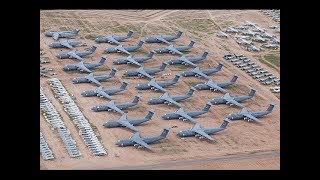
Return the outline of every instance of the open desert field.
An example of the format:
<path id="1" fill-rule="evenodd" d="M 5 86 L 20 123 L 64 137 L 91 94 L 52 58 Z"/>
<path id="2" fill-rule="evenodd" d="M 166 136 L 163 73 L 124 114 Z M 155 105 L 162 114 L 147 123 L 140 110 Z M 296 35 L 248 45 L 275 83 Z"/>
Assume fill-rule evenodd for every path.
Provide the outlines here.
<path id="1" fill-rule="evenodd" d="M 263 85 L 222 57 L 228 53 L 243 54 L 253 62 L 280 78 L 280 66 L 274 66 L 264 62 L 266 55 L 280 56 L 280 50 L 266 50 L 258 52 L 251 52 L 247 51 L 230 37 L 226 39 L 218 37 L 214 34 L 230 26 L 240 26 L 247 20 L 257 23 L 261 27 L 280 38 L 280 34 L 272 31 L 269 26 L 280 25 L 258 10 L 40 10 L 40 48 L 50 62 L 41 65 L 46 68 L 51 68 L 53 73 L 52 77 L 59 79 L 68 92 L 74 96 L 74 100 L 90 123 L 108 154 L 104 156 L 95 156 L 91 153 L 78 132 L 77 128 L 64 110 L 62 105 L 54 95 L 48 83 L 48 77 L 40 77 L 40 83 L 44 93 L 58 111 L 76 143 L 81 153 L 81 157 L 73 158 L 69 157 L 67 151 L 56 130 L 53 129 L 40 112 L 40 130 L 43 134 L 55 158 L 51 160 L 44 160 L 40 154 L 40 170 L 67 169 L 182 169 L 280 169 L 280 98 L 270 91 L 270 85 Z M 213 135 L 213 142 L 193 137 L 182 139 L 176 135 L 179 131 L 191 128 L 194 124 L 188 121 L 174 120 L 167 121 L 160 118 L 163 114 L 176 111 L 177 107 L 163 104 L 159 105 L 148 105 L 148 99 L 161 96 L 163 93 L 150 90 L 138 90 L 134 87 L 140 83 L 147 83 L 149 79 L 136 77 L 122 77 L 124 71 L 139 68 L 132 65 L 114 65 L 112 61 L 120 57 L 124 58 L 128 55 L 117 53 L 103 54 L 104 49 L 115 46 L 108 43 L 102 43 L 96 44 L 94 38 L 109 35 L 126 35 L 129 30 L 134 30 L 133 36 L 124 42 L 123 45 L 134 45 L 141 39 L 157 35 L 175 35 L 180 29 L 183 33 L 180 38 L 172 42 L 173 45 L 188 45 L 191 39 L 196 39 L 196 44 L 185 56 L 201 56 L 205 50 L 209 51 L 207 59 L 196 64 L 202 69 L 209 69 L 217 66 L 222 61 L 224 65 L 221 71 L 210 76 L 214 82 L 222 82 L 229 81 L 235 72 L 239 77 L 235 84 L 225 88 L 233 96 L 246 95 L 252 87 L 258 90 L 253 98 L 242 103 L 250 111 L 265 111 L 270 103 L 274 101 L 275 105 L 272 113 L 260 118 L 262 124 L 240 120 L 229 123 L 226 129 Z M 65 48 L 55 49 L 48 47 L 50 43 L 54 42 L 53 38 L 44 36 L 45 31 L 71 31 L 76 28 L 81 28 L 79 35 L 74 38 L 88 45 L 78 47 L 74 49 L 80 52 L 95 44 L 97 48 L 96 52 L 84 58 L 86 63 L 98 62 L 101 56 L 108 56 L 105 64 L 93 70 L 94 75 L 104 75 L 110 73 L 110 69 L 114 67 L 118 70 L 115 77 L 101 83 L 105 88 L 119 87 L 123 80 L 127 80 L 129 84 L 125 91 L 112 95 L 117 103 L 131 102 L 135 95 L 140 95 L 141 99 L 137 106 L 124 111 L 130 119 L 144 117 L 150 109 L 154 109 L 155 113 L 152 120 L 137 126 L 142 137 L 148 136 L 159 135 L 165 127 L 171 127 L 170 131 L 166 139 L 150 145 L 157 151 L 153 153 L 145 149 L 138 149 L 132 146 L 126 147 L 119 147 L 114 144 L 120 139 L 127 139 L 135 133 L 125 128 L 105 128 L 102 124 L 107 121 L 119 119 L 120 114 L 111 112 L 95 112 L 90 109 L 94 106 L 105 104 L 108 100 L 98 97 L 81 97 L 81 92 L 85 90 L 93 90 L 98 87 L 91 83 L 72 84 L 72 78 L 88 75 L 77 71 L 65 72 L 63 66 L 80 62 L 72 59 L 59 59 L 55 56 L 59 53 L 71 51 Z M 195 118 L 203 128 L 218 127 L 229 113 L 238 113 L 242 108 L 223 104 L 212 106 L 208 113 Z M 186 111 L 201 110 L 210 99 L 222 97 L 223 93 L 216 91 L 203 90 L 194 92 L 192 97 L 181 102 Z M 181 77 L 176 85 L 166 88 L 169 95 L 183 95 L 194 85 L 207 82 L 206 79 L 194 77 Z M 192 70 L 193 67 L 181 65 L 169 65 L 165 70 L 154 75 L 156 81 L 168 81 L 173 79 L 175 75 L 186 70 Z M 163 62 L 181 56 L 169 54 L 155 54 L 151 60 L 143 63 L 145 68 L 159 68 Z M 148 52 L 167 45 L 158 43 L 145 44 L 138 51 L 131 54 L 135 57 L 147 56 Z"/>

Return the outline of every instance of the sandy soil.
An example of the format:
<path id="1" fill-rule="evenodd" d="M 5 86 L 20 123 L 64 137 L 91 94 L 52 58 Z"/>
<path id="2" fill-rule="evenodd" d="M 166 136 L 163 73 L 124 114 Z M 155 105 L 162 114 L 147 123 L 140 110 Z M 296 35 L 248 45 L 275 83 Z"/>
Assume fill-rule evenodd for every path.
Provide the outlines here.
<path id="1" fill-rule="evenodd" d="M 52 76 L 58 78 L 69 92 L 75 96 L 78 105 L 92 125 L 96 126 L 98 134 L 109 155 L 102 157 L 96 157 L 92 155 L 78 134 L 78 130 L 63 110 L 62 106 L 54 96 L 47 82 L 47 78 L 40 77 L 40 82 L 44 92 L 54 105 L 63 118 L 66 125 L 70 130 L 83 156 L 76 158 L 70 158 L 57 134 L 51 128 L 40 114 L 41 129 L 55 157 L 53 161 L 44 161 L 40 156 L 40 169 L 103 169 L 126 166 L 141 166 L 189 159 L 206 158 L 233 155 L 249 155 L 257 152 L 280 151 L 280 100 L 269 91 L 270 86 L 264 86 L 230 63 L 222 58 L 229 50 L 235 53 L 243 54 L 265 69 L 280 77 L 279 71 L 270 68 L 259 62 L 254 56 L 258 55 L 262 56 L 269 51 L 255 53 L 244 50 L 232 39 L 220 39 L 213 34 L 229 25 L 239 25 L 246 20 L 254 21 L 261 27 L 267 29 L 271 25 L 275 24 L 273 20 L 265 16 L 259 11 L 238 11 L 214 10 L 206 11 L 165 10 L 121 11 L 111 10 L 107 11 L 95 10 L 67 11 L 54 10 L 40 12 L 40 46 L 45 52 L 44 56 L 49 57 L 51 63 L 42 65 L 43 67 L 52 68 L 57 75 Z M 193 124 L 177 120 L 167 121 L 161 120 L 163 113 L 176 111 L 176 107 L 164 105 L 148 105 L 147 102 L 150 98 L 160 96 L 161 93 L 151 91 L 138 91 L 134 87 L 139 83 L 146 83 L 147 79 L 121 77 L 125 70 L 138 68 L 130 65 L 113 65 L 111 61 L 116 58 L 127 56 L 119 54 L 107 54 L 108 59 L 104 65 L 94 70 L 94 74 L 108 74 L 111 68 L 115 67 L 119 70 L 114 78 L 102 83 L 107 88 L 119 86 L 124 79 L 128 79 L 129 83 L 126 91 L 114 95 L 117 103 L 130 102 L 135 95 L 139 94 L 143 97 L 137 106 L 126 111 L 129 118 L 143 117 L 149 109 L 155 109 L 156 112 L 152 120 L 138 127 L 142 136 L 159 135 L 164 127 L 178 126 L 173 128 L 166 139 L 158 143 L 150 145 L 158 152 L 154 153 L 132 147 L 116 147 L 115 142 L 119 139 L 129 138 L 134 132 L 123 128 L 106 129 L 101 125 L 106 121 L 118 119 L 120 115 L 115 113 L 105 112 L 94 112 L 89 109 L 93 106 L 106 103 L 105 99 L 94 97 L 82 97 L 80 93 L 85 90 L 96 89 L 93 84 L 72 84 L 71 79 L 85 74 L 64 72 L 61 67 L 78 61 L 68 59 L 62 60 L 55 58 L 56 54 L 69 51 L 68 49 L 52 49 L 47 45 L 54 40 L 41 34 L 45 31 L 59 31 L 61 27 L 71 30 L 77 27 L 82 28 L 77 39 L 87 43 L 88 47 L 77 47 L 76 51 L 81 51 L 94 44 L 93 40 L 87 39 L 88 35 L 101 36 L 111 34 L 119 35 L 126 34 L 129 29 L 135 30 L 133 37 L 122 44 L 136 44 L 139 39 L 162 33 L 173 36 L 179 28 L 185 33 L 172 44 L 177 45 L 188 44 L 193 37 L 198 41 L 186 56 L 200 56 L 205 49 L 210 51 L 206 61 L 198 63 L 200 68 L 216 67 L 219 61 L 223 61 L 225 65 L 220 72 L 211 77 L 216 82 L 229 81 L 233 73 L 237 73 L 239 77 L 235 85 L 225 88 L 233 95 L 242 95 L 247 93 L 251 87 L 257 88 L 257 93 L 253 98 L 243 103 L 250 110 L 265 110 L 270 102 L 275 102 L 276 105 L 272 113 L 262 118 L 263 125 L 239 121 L 231 122 L 226 130 L 214 135 L 215 142 L 210 142 L 192 137 L 182 140 L 176 135 L 178 131 L 192 127 Z M 207 164 L 190 166 L 186 165 L 171 167 L 171 169 L 280 169 L 280 156 L 243 160 L 236 160 L 229 165 L 225 161 L 212 165 Z M 224 105 L 211 107 L 210 112 L 195 119 L 200 122 L 202 127 L 206 128 L 219 126 L 227 114 L 239 112 L 241 109 Z M 182 103 L 186 110 L 202 109 L 207 102 L 213 98 L 223 96 L 222 92 L 196 91 L 193 96 Z M 187 78 L 182 77 L 177 85 L 168 88 L 169 95 L 178 95 L 186 93 L 191 85 L 207 81 L 194 77 Z M 157 81 L 171 80 L 174 75 L 193 67 L 169 66 L 165 71 L 155 75 Z M 160 67 L 162 62 L 179 56 L 156 54 L 153 59 L 143 64 L 147 68 Z M 98 62 L 104 49 L 114 45 L 106 44 L 99 44 L 96 53 L 85 58 L 85 62 Z M 144 44 L 141 50 L 132 54 L 136 56 L 145 56 L 149 50 L 165 46 L 161 44 Z M 162 75 L 172 73 L 168 76 Z"/>

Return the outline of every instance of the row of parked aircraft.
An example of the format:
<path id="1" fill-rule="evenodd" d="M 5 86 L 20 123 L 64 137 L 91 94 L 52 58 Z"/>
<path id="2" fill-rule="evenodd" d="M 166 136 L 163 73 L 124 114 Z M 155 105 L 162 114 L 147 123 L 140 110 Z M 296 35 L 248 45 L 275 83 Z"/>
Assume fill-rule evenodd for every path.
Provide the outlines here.
<path id="1" fill-rule="evenodd" d="M 209 135 L 220 131 L 226 128 L 230 120 L 247 119 L 257 122 L 261 122 L 256 118 L 269 113 L 266 112 L 254 113 L 249 112 L 240 102 L 252 98 L 257 90 L 251 89 L 248 95 L 240 96 L 231 96 L 224 88 L 230 86 L 236 82 L 238 75 L 234 74 L 232 78 L 229 82 L 221 82 L 217 83 L 211 80 L 209 76 L 220 71 L 223 66 L 223 62 L 219 62 L 218 66 L 212 69 L 205 69 L 201 70 L 195 63 L 205 60 L 209 52 L 205 50 L 202 56 L 196 57 L 191 57 L 185 56 L 182 52 L 186 51 L 193 47 L 195 41 L 191 40 L 190 44 L 186 46 L 174 46 L 170 43 L 176 39 L 181 37 L 182 33 L 180 30 L 175 36 L 164 36 L 160 35 L 141 40 L 136 45 L 130 46 L 123 46 L 121 43 L 132 36 L 133 32 L 130 30 L 126 36 L 110 36 L 100 37 L 95 39 L 95 43 L 105 43 L 116 44 L 116 47 L 104 49 L 106 53 L 121 53 L 128 54 L 128 57 L 113 60 L 113 65 L 123 64 L 127 64 L 139 66 L 138 69 L 126 71 L 123 76 L 136 76 L 148 78 L 151 80 L 147 83 L 138 84 L 135 88 L 141 90 L 147 90 L 149 89 L 164 92 L 160 97 L 151 98 L 147 103 L 151 105 L 158 104 L 163 104 L 174 105 L 180 108 L 174 112 L 166 113 L 161 117 L 165 120 L 178 119 L 196 124 L 190 129 L 181 131 L 176 135 L 183 137 L 194 136 L 214 140 Z M 72 83 L 92 83 L 98 86 L 95 90 L 84 90 L 81 95 L 85 97 L 98 96 L 110 100 L 108 103 L 92 107 L 91 110 L 98 112 L 101 111 L 113 111 L 122 115 L 118 120 L 112 120 L 104 123 L 103 126 L 107 128 L 120 127 L 125 127 L 136 132 L 134 135 L 127 139 L 117 141 L 116 145 L 124 147 L 132 145 L 139 148 L 143 147 L 148 149 L 154 151 L 148 144 L 156 142 L 166 138 L 170 128 L 165 128 L 160 136 L 148 137 L 141 137 L 139 131 L 135 126 L 151 120 L 156 110 L 150 109 L 146 116 L 138 119 L 128 119 L 123 110 L 137 105 L 142 96 L 135 96 L 132 102 L 122 103 L 116 103 L 112 95 L 125 90 L 129 83 L 128 81 L 123 81 L 120 87 L 107 89 L 100 83 L 114 77 L 117 71 L 117 68 L 112 68 L 110 74 L 104 75 L 93 75 L 92 69 L 103 65 L 107 59 L 107 56 L 102 56 L 99 62 L 93 63 L 84 63 L 83 57 L 91 54 L 96 51 L 98 46 L 94 45 L 83 52 L 72 51 L 56 55 L 57 58 L 64 59 L 68 58 L 79 60 L 79 63 L 67 65 L 63 68 L 65 71 L 78 70 L 91 73 L 85 76 L 74 78 Z M 221 126 L 216 128 L 205 129 L 200 126 L 200 123 L 193 118 L 209 112 L 210 106 L 224 104 L 233 105 L 243 108 L 238 114 L 229 114 L 223 122 Z M 179 102 L 191 97 L 196 90 L 210 90 L 223 92 L 225 94 L 220 98 L 215 98 L 208 102 L 202 110 L 192 111 L 186 111 Z M 205 83 L 198 84 L 191 88 L 183 95 L 170 95 L 165 88 L 176 84 L 181 76 L 188 77 L 193 76 L 205 78 L 209 81 Z M 181 64 L 194 67 L 194 69 L 180 73 L 175 75 L 174 79 L 170 81 L 156 81 L 152 75 L 165 70 L 168 64 Z M 168 53 L 182 55 L 178 58 L 163 62 L 159 68 L 145 69 L 141 63 L 151 59 L 155 53 Z M 144 57 L 134 57 L 131 52 L 136 51 L 145 43 L 163 43 L 168 44 L 168 46 L 150 51 L 148 55 Z M 75 36 L 79 33 L 79 28 L 73 31 L 53 32 L 46 32 L 45 36 L 52 36 L 55 41 L 61 38 L 71 38 Z M 81 44 L 81 41 L 60 41 L 49 44 L 51 48 L 72 48 Z"/>

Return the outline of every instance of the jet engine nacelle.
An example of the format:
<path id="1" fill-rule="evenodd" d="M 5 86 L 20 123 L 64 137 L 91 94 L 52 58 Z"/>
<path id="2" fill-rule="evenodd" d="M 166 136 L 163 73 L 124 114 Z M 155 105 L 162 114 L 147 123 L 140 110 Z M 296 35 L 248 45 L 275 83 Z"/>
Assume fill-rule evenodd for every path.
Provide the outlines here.
<path id="1" fill-rule="evenodd" d="M 134 148 L 135 147 L 141 146 L 138 144 L 134 144 Z"/>
<path id="2" fill-rule="evenodd" d="M 196 134 L 195 137 L 200 137 L 202 135 Z"/>
<path id="3" fill-rule="evenodd" d="M 180 120 L 184 118 L 183 117 L 179 117 Z"/>
<path id="4" fill-rule="evenodd" d="M 112 111 L 112 109 L 107 109 L 107 111 Z"/>

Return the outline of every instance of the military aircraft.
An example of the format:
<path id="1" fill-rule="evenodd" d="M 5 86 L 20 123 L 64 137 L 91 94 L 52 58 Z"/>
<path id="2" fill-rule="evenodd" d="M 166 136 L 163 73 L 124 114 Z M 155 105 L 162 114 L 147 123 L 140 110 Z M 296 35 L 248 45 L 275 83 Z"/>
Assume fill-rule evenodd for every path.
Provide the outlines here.
<path id="1" fill-rule="evenodd" d="M 229 35 L 227 33 L 220 31 L 216 33 L 216 36 L 221 37 L 229 38 L 228 37 Z"/>
<path id="2" fill-rule="evenodd" d="M 120 45 L 120 41 L 121 42 L 131 37 L 133 33 L 133 31 L 131 30 L 129 30 L 127 36 L 115 36 L 111 35 L 102 37 L 99 37 L 95 39 L 95 42 L 100 43 L 108 43 Z"/>
<path id="3" fill-rule="evenodd" d="M 270 34 L 266 32 L 263 33 L 261 33 L 260 36 L 264 38 L 269 38 L 270 39 L 276 36 Z"/>
<path id="4" fill-rule="evenodd" d="M 182 51 L 183 52 L 186 51 L 192 48 L 195 42 L 195 40 L 190 40 L 192 41 L 188 44 L 190 45 L 184 46 L 176 46 L 170 45 L 166 47 L 162 48 L 157 48 L 159 49 L 153 50 L 157 53 L 167 53 L 176 54 L 183 55 Z"/>
<path id="5" fill-rule="evenodd" d="M 214 134 L 225 129 L 230 121 L 230 120 L 226 118 L 223 122 L 220 127 L 212 128 L 207 128 L 205 129 L 201 127 L 199 123 L 196 123 L 193 127 L 188 130 L 183 130 L 178 132 L 177 135 L 183 138 L 186 137 L 193 136 L 198 137 L 201 139 L 206 138 L 209 140 L 213 141 L 213 138 L 210 136 L 208 135 Z"/>
<path id="6" fill-rule="evenodd" d="M 261 42 L 265 42 L 268 40 L 259 36 L 256 37 L 251 39 L 253 40 L 251 41 Z"/>
<path id="7" fill-rule="evenodd" d="M 246 30 L 250 27 L 244 26 L 238 26 L 233 28 L 241 30 Z"/>
<path id="8" fill-rule="evenodd" d="M 192 76 L 199 77 L 203 77 L 207 79 L 209 79 L 211 78 L 207 75 L 211 75 L 220 71 L 224 63 L 223 62 L 219 62 L 218 66 L 217 67 L 212 69 L 200 70 L 200 68 L 198 67 L 195 68 L 191 71 L 185 71 L 181 73 L 181 75 L 187 77 Z"/>
<path id="9" fill-rule="evenodd" d="M 177 36 L 164 36 L 160 35 L 152 37 L 150 37 L 145 40 L 147 44 L 148 43 L 163 43 L 170 44 L 170 42 L 176 39 L 180 38 L 183 32 L 179 31 L 178 32 L 176 35 Z"/>
<path id="10" fill-rule="evenodd" d="M 88 51 L 81 52 L 71 51 L 66 53 L 62 53 L 55 56 L 58 58 L 63 59 L 76 59 L 82 61 L 83 61 L 82 57 L 89 55 L 95 52 L 95 51 L 97 47 L 98 46 L 93 45 Z"/>
<path id="11" fill-rule="evenodd" d="M 115 104 L 113 99 L 107 103 L 103 105 L 98 105 L 91 108 L 91 110 L 96 111 L 94 112 L 106 111 L 110 111 L 117 112 L 123 115 L 124 114 L 126 114 L 121 110 L 126 109 L 137 105 L 141 96 L 135 96 L 135 97 L 132 102 L 125 103 L 119 104 Z"/>
<path id="12" fill-rule="evenodd" d="M 230 96 L 230 94 L 228 93 L 224 94 L 221 98 L 214 98 L 209 102 L 212 104 L 226 104 L 231 106 L 233 105 L 244 108 L 244 106 L 239 103 L 248 99 L 251 99 L 254 95 L 256 91 L 256 89 L 252 88 L 249 93 L 248 95 L 240 96 Z"/>
<path id="13" fill-rule="evenodd" d="M 148 114 L 143 118 L 135 119 L 128 119 L 126 114 L 123 114 L 118 120 L 114 120 L 110 121 L 104 123 L 103 126 L 108 128 L 121 127 L 125 127 L 130 129 L 134 131 L 140 131 L 133 125 L 138 125 L 151 120 L 151 119 L 155 112 L 155 110 L 149 110 Z"/>
<path id="14" fill-rule="evenodd" d="M 245 21 L 245 22 L 244 26 L 248 26 L 255 27 L 256 25 L 257 24 L 249 21 Z"/>
<path id="15" fill-rule="evenodd" d="M 82 77 L 77 77 L 72 80 L 72 81 L 74 84 L 81 83 L 93 83 L 99 86 L 103 85 L 99 82 L 101 81 L 105 81 L 110 78 L 114 77 L 114 76 L 117 71 L 117 69 L 116 68 L 112 68 L 110 74 L 106 75 L 94 76 L 93 73 L 90 73 L 89 75 Z"/>
<path id="16" fill-rule="evenodd" d="M 141 66 L 141 64 L 138 64 L 144 62 L 152 58 L 155 52 L 153 50 L 151 51 L 150 51 L 148 55 L 144 57 L 134 57 L 131 55 L 130 54 L 127 58 L 123 58 L 115 59 L 113 62 L 113 64 L 135 64 L 139 66 Z"/>
<path id="17" fill-rule="evenodd" d="M 131 70 L 125 71 L 124 76 L 131 76 L 146 77 L 151 79 L 154 77 L 150 76 L 159 72 L 164 71 L 165 67 L 166 69 L 167 64 L 165 61 L 158 70 L 158 68 L 154 69 L 144 69 L 144 67 L 143 66 L 135 70 Z"/>
<path id="18" fill-rule="evenodd" d="M 53 37 L 54 40 L 58 40 L 60 38 L 71 38 L 77 35 L 78 35 L 78 34 L 80 30 L 81 29 L 76 28 L 78 29 L 76 29 L 72 31 L 68 31 L 52 32 L 45 32 L 44 35 L 48 37 Z"/>
<path id="19" fill-rule="evenodd" d="M 66 40 L 64 41 L 54 42 L 49 44 L 48 46 L 52 48 L 66 48 L 73 49 L 73 47 L 78 45 L 82 43 L 79 41 L 72 41 Z"/>
<path id="20" fill-rule="evenodd" d="M 240 39 L 236 39 L 236 41 L 238 44 L 245 45 L 250 45 L 253 43 L 250 41 L 248 41 L 244 39 L 238 38 Z"/>
<path id="21" fill-rule="evenodd" d="M 256 122 L 261 123 L 261 122 L 258 118 L 268 114 L 272 112 L 273 109 L 275 104 L 273 103 L 271 103 L 267 109 L 266 111 L 262 111 L 250 112 L 246 109 L 248 108 L 243 108 L 239 113 L 235 114 L 231 114 L 227 115 L 226 119 L 227 118 L 231 120 L 239 120 L 243 119 L 244 120 L 248 120 L 248 122 L 252 121 Z"/>
<path id="22" fill-rule="evenodd" d="M 171 105 L 173 104 L 179 107 L 181 107 L 183 106 L 179 103 L 178 102 L 186 99 L 191 97 L 193 93 L 196 89 L 192 87 L 191 87 L 189 91 L 185 94 L 187 95 L 171 96 L 166 92 L 162 95 L 160 97 L 152 98 L 148 101 L 148 104 L 164 104 Z"/>
<path id="23" fill-rule="evenodd" d="M 225 31 L 225 32 L 230 33 L 238 33 L 241 31 L 232 27 L 228 27 Z"/>
<path id="24" fill-rule="evenodd" d="M 109 95 L 117 94 L 115 93 L 121 92 L 125 90 L 128 84 L 128 81 L 123 81 L 121 86 L 118 88 L 112 88 L 106 89 L 102 86 L 100 86 L 94 90 L 86 90 L 81 93 L 82 96 L 86 97 L 97 96 L 105 98 L 112 100 L 113 98 Z"/>
<path id="25" fill-rule="evenodd" d="M 245 35 L 250 36 L 254 36 L 258 34 L 259 33 L 254 32 L 250 30 L 246 30 L 248 31 L 243 31 L 242 34 Z"/>
<path id="26" fill-rule="evenodd" d="M 270 44 L 263 44 L 262 47 L 269 48 L 278 49 L 279 47 L 279 45 L 277 44 L 272 44 L 268 43 Z"/>
<path id="27" fill-rule="evenodd" d="M 183 55 L 180 57 L 179 58 L 166 61 L 169 64 L 177 64 L 190 65 L 194 67 L 196 67 L 196 65 L 194 63 L 201 61 L 205 59 L 206 59 L 207 56 L 209 52 L 207 50 L 205 51 L 204 51 L 203 55 L 198 57 L 188 57 Z"/>
<path id="28" fill-rule="evenodd" d="M 195 86 L 194 87 L 198 90 L 211 90 L 215 91 L 218 90 L 224 93 L 227 93 L 227 91 L 223 89 L 223 88 L 231 85 L 235 83 L 238 77 L 238 75 L 236 74 L 234 74 L 231 80 L 232 81 L 227 82 L 217 83 L 213 82 L 210 78 L 205 84 L 198 84 Z"/>
<path id="29" fill-rule="evenodd" d="M 249 45 L 245 47 L 247 49 L 245 50 L 252 51 L 261 51 L 262 49 L 253 45 Z"/>
<path id="30" fill-rule="evenodd" d="M 106 53 L 124 53 L 130 55 L 130 52 L 136 51 L 137 49 L 141 48 L 141 47 L 145 41 L 144 40 L 140 40 L 137 44 L 138 45 L 133 45 L 127 46 L 119 45 L 115 47 L 107 48 L 103 51 Z"/>
<path id="31" fill-rule="evenodd" d="M 237 39 L 243 39 L 247 40 L 251 39 L 251 36 L 245 36 L 235 35 L 234 38 Z"/>
<path id="32" fill-rule="evenodd" d="M 64 66 L 63 70 L 64 69 L 66 71 L 70 71 L 75 70 L 84 71 L 90 73 L 93 71 L 89 70 L 97 67 L 103 65 L 107 58 L 106 56 L 102 56 L 99 62 L 95 63 L 83 63 L 83 61 L 80 62 L 76 64 L 71 64 Z"/>
<path id="33" fill-rule="evenodd" d="M 257 26 L 256 26 L 251 30 L 254 32 L 265 32 L 265 30 Z"/>
<path id="34" fill-rule="evenodd" d="M 188 120 L 194 123 L 196 123 L 198 122 L 191 118 L 198 116 L 199 116 L 203 114 L 207 113 L 212 105 L 210 102 L 208 103 L 207 103 L 205 107 L 201 110 L 195 111 L 186 112 L 183 108 L 179 108 L 178 110 L 173 113 L 166 113 L 161 117 L 165 120 L 178 119 L 185 121 Z"/>
<path id="35" fill-rule="evenodd" d="M 166 138 L 167 135 L 170 129 L 168 128 L 164 128 L 164 129 L 160 136 L 146 137 L 143 138 L 141 137 L 139 132 L 137 132 L 132 136 L 129 139 L 119 140 L 116 142 L 116 145 L 122 147 L 129 146 L 133 146 L 139 148 L 146 148 L 153 152 L 155 152 L 155 150 L 150 146 L 147 144 L 151 144 Z"/>
<path id="36" fill-rule="evenodd" d="M 167 91 L 163 88 L 176 84 L 179 79 L 181 76 L 178 74 L 174 76 L 176 77 L 171 81 L 163 81 L 157 82 L 153 79 L 148 82 L 148 83 L 143 84 L 139 84 L 134 88 L 141 90 L 151 89 L 157 91 L 165 92 Z"/>

